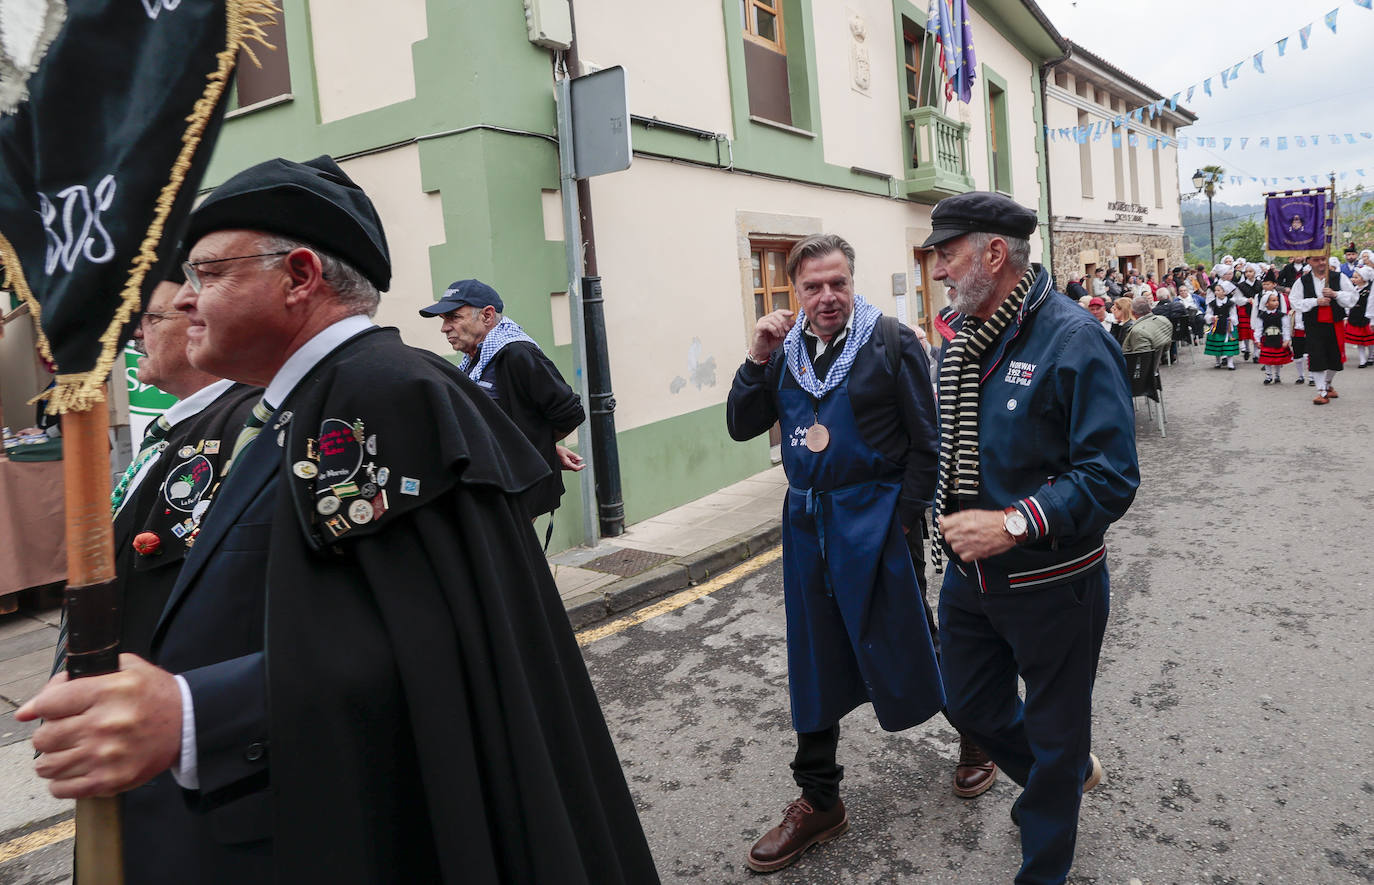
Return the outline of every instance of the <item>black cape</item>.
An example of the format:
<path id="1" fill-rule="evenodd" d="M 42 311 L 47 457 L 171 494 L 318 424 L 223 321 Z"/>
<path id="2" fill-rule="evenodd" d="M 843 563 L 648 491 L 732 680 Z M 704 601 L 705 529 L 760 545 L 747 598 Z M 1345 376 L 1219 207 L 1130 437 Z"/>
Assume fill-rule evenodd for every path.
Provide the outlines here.
<path id="1" fill-rule="evenodd" d="M 655 883 L 659 880 L 628 787 L 559 595 L 519 495 L 548 473 L 541 458 L 495 404 L 449 362 L 402 344 L 394 328 L 361 334 L 324 359 L 288 398 L 274 534 L 268 564 L 267 659 L 275 803 L 274 854 L 279 882 L 596 883 Z"/>

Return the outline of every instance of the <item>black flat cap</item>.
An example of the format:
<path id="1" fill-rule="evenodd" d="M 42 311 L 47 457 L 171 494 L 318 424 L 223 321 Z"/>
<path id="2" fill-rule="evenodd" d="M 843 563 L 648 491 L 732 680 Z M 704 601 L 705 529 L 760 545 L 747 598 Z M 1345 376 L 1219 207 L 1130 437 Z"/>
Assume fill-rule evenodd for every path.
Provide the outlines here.
<path id="1" fill-rule="evenodd" d="M 214 190 L 191 215 L 185 243 L 191 245 L 208 233 L 229 229 L 257 230 L 284 236 L 315 246 L 353 265 L 381 291 L 388 290 L 391 279 L 391 262 L 381 219 L 368 195 L 326 154 L 303 164 L 282 158 L 262 162 L 233 176 Z"/>
<path id="2" fill-rule="evenodd" d="M 946 198 L 936 205 L 931 214 L 932 232 L 922 246 L 928 247 L 974 232 L 990 233 L 1027 240 L 1037 227 L 1038 217 L 1035 212 L 1022 206 L 1009 198 L 997 193 L 975 191 Z"/>

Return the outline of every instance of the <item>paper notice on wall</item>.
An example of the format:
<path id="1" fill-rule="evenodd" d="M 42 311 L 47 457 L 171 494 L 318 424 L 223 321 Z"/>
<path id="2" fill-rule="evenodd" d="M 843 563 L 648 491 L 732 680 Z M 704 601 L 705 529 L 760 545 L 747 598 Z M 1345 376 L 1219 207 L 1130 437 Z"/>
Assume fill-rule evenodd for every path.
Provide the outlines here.
<path id="1" fill-rule="evenodd" d="M 908 309 L 907 302 L 908 296 L 904 295 L 898 295 L 894 298 L 896 305 L 896 317 L 901 324 L 906 325 L 908 322 Z"/>

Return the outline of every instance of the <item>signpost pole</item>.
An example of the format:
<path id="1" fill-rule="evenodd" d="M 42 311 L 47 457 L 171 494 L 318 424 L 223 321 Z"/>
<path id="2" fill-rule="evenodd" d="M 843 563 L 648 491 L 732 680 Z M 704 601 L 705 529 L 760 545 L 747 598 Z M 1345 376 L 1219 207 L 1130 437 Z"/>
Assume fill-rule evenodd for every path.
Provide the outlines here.
<path id="1" fill-rule="evenodd" d="M 587 351 L 582 292 L 582 266 L 580 210 L 577 192 L 574 156 L 571 90 L 572 77 L 566 74 L 558 83 L 557 118 L 563 222 L 568 279 L 568 291 L 576 387 L 585 409 L 591 403 L 587 368 Z M 579 474 L 580 481 L 583 546 L 594 547 L 599 539 L 595 475 L 596 468 L 593 453 L 590 413 L 584 411 L 584 418 L 578 429 L 578 448 L 586 466 Z"/>

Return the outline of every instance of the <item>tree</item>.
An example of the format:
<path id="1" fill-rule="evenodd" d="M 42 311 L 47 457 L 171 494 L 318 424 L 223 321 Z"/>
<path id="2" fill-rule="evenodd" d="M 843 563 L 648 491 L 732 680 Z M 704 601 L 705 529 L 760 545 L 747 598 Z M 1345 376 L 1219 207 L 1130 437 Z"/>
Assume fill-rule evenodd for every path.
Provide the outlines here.
<path id="1" fill-rule="evenodd" d="M 1203 166 L 1201 170 L 1206 180 L 1203 191 L 1209 200 L 1215 197 L 1216 191 L 1223 187 L 1222 180 L 1225 174 L 1224 168 L 1217 165 Z"/>
<path id="2" fill-rule="evenodd" d="M 1247 219 L 1239 222 L 1219 237 L 1218 244 L 1225 252 L 1235 256 L 1244 257 L 1252 261 L 1260 260 L 1263 256 L 1265 235 L 1263 227 L 1257 220 Z"/>

